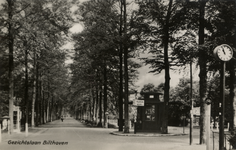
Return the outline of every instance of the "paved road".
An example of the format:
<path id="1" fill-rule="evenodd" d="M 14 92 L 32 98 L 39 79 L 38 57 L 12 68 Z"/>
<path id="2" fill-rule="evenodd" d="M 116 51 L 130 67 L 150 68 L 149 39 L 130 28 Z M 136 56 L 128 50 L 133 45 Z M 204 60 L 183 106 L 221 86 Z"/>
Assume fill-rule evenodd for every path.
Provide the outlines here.
<path id="1" fill-rule="evenodd" d="M 24 137 L 24 133 L 20 133 L 8 136 L 5 136 L 0 146 L 0 150 L 28 150 L 26 149 L 35 150 L 201 150 L 205 150 L 205 146 L 197 145 L 198 141 L 198 137 L 196 134 L 194 137 L 194 142 L 192 146 L 189 145 L 189 140 L 188 135 L 180 136 L 151 137 L 120 136 L 109 134 L 112 132 L 117 131 L 117 129 L 93 128 L 87 127 L 80 122 L 71 118 L 66 118 L 63 123 L 59 120 L 43 125 L 36 129 L 31 132 L 28 137 Z M 25 144 L 20 144 L 22 141 L 31 143 L 29 145 Z M 65 145 L 56 145 L 60 143 Z M 36 144 L 40 145 L 32 145 L 32 143 Z M 16 142 L 16 144 L 13 143 Z"/>

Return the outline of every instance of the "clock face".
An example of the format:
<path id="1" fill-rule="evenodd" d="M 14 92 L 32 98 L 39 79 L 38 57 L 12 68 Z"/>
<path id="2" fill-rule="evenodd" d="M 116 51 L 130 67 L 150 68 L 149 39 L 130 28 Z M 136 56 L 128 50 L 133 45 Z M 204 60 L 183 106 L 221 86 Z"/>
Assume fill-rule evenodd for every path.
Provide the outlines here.
<path id="1" fill-rule="evenodd" d="M 215 48 L 215 53 L 220 60 L 225 61 L 229 61 L 233 56 L 233 51 L 230 46 L 229 46 L 225 44 L 218 46 Z"/>

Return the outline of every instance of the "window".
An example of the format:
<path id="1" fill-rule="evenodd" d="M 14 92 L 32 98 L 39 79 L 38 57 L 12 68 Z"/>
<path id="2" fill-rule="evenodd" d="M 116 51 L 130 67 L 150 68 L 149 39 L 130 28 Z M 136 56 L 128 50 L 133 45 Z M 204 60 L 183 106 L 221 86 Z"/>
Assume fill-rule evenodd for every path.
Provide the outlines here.
<path id="1" fill-rule="evenodd" d="M 147 104 L 145 108 L 145 120 L 148 121 L 155 121 L 155 105 L 151 104 Z"/>
<path id="2" fill-rule="evenodd" d="M 149 95 L 149 98 L 154 98 L 154 95 Z"/>

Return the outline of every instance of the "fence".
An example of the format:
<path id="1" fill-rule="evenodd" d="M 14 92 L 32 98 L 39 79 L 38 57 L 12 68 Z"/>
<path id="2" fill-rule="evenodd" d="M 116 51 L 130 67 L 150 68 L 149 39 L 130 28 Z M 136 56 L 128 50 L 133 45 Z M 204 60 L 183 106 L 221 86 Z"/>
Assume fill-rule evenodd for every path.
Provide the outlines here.
<path id="1" fill-rule="evenodd" d="M 214 129 L 213 126 L 213 122 L 211 125 L 211 129 L 212 135 L 211 133 L 212 145 L 211 143 L 212 147 L 212 150 L 219 150 L 219 127 L 218 123 L 216 123 L 216 127 Z M 227 140 L 230 135 L 229 128 L 229 124 L 228 124 L 224 131 L 224 144 L 225 150 L 233 150 L 232 147 L 228 141 L 229 140 Z"/>

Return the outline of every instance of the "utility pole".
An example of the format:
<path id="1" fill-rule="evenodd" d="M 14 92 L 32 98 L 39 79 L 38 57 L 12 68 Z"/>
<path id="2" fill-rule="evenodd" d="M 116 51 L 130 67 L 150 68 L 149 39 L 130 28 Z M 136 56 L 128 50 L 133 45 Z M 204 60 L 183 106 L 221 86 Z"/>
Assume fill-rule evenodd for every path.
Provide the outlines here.
<path id="1" fill-rule="evenodd" d="M 192 71 L 192 61 L 190 61 L 190 108 L 191 106 L 190 115 L 190 132 L 189 137 L 190 141 L 190 145 L 192 145 L 192 137 L 193 123 L 193 105 L 192 94 L 193 96 L 192 92 L 193 86 Z"/>

